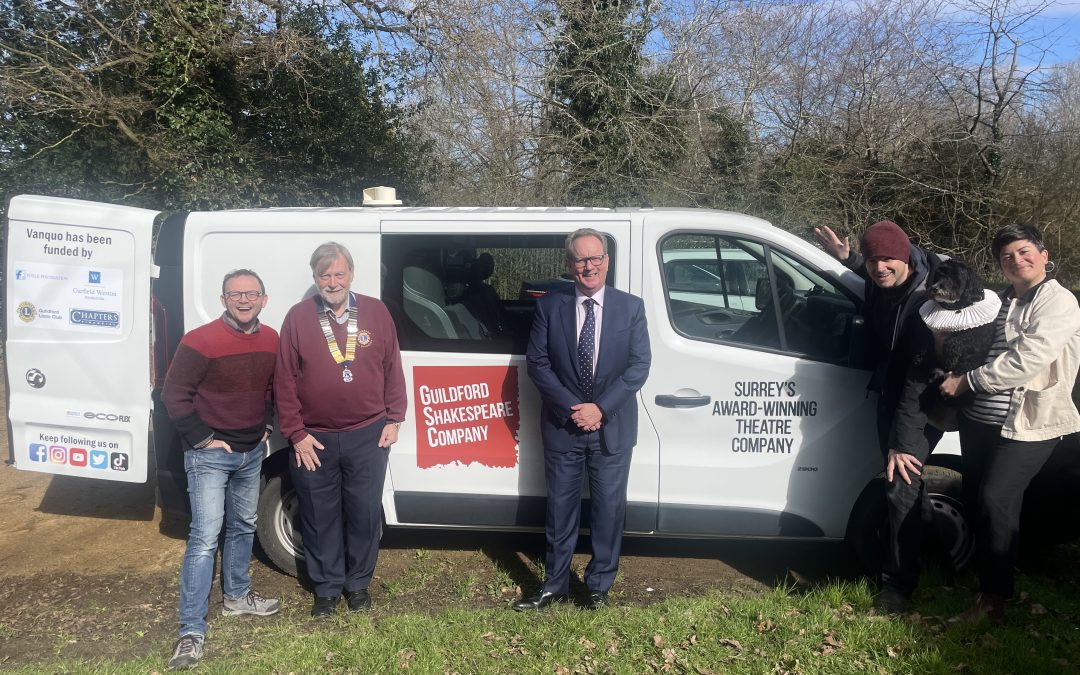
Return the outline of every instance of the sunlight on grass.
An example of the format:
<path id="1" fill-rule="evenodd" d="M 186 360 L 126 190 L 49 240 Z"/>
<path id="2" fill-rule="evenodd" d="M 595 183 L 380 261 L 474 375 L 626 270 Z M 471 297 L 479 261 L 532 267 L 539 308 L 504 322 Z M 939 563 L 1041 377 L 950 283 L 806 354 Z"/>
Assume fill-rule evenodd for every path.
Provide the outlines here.
<path id="1" fill-rule="evenodd" d="M 212 632 L 200 672 L 264 672 L 563 673 L 586 672 L 620 673 L 667 672 L 714 673 L 919 673 L 1066 672 L 1080 662 L 1080 642 L 1074 624 L 1057 620 L 1049 610 L 1040 615 L 1029 597 L 1010 605 L 1010 626 L 999 628 L 950 625 L 945 618 L 960 611 L 972 598 L 969 590 L 925 584 L 917 600 L 924 613 L 900 617 L 880 617 L 871 610 L 872 590 L 866 583 L 827 583 L 806 592 L 781 587 L 755 596 L 710 593 L 703 597 L 672 599 L 645 607 L 625 606 L 591 612 L 566 604 L 538 614 L 519 614 L 504 610 L 449 610 L 432 615 L 400 614 L 340 614 L 320 624 L 309 621 L 298 606 L 266 622 L 222 621 Z M 16 672 L 144 672 L 163 669 L 169 645 L 160 645 L 157 658 L 114 663 L 61 662 Z M 1046 581 L 1026 584 L 1039 597 L 1050 590 Z M 461 590 L 477 583 L 473 577 L 464 577 L 456 584 Z M 1061 598 L 1069 612 L 1077 610 L 1077 599 Z"/>

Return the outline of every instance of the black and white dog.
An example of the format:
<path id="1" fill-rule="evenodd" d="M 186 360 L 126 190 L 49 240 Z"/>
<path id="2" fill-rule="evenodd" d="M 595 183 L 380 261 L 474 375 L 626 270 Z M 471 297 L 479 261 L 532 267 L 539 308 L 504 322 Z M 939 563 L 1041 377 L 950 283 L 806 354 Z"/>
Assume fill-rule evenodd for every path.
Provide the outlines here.
<path id="1" fill-rule="evenodd" d="M 920 308 L 920 315 L 935 335 L 935 349 L 938 367 L 934 372 L 934 379 L 939 380 L 948 372 L 963 373 L 984 365 L 995 336 L 995 321 L 1001 305 L 1000 298 L 990 290 L 986 290 L 975 271 L 961 260 L 951 259 L 941 263 L 928 280 L 927 287 L 930 297 Z M 966 396 L 949 402 L 963 404 Z"/>

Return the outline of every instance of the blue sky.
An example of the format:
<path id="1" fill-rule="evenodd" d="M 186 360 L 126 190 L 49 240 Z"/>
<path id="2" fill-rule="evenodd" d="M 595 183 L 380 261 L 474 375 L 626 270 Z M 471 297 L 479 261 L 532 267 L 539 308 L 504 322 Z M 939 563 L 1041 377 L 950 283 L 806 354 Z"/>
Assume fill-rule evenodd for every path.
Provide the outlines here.
<path id="1" fill-rule="evenodd" d="M 1080 57 L 1080 0 L 1065 0 L 1056 3 L 1045 11 L 1039 23 L 1039 27 L 1044 31 L 1050 32 L 1054 36 L 1055 44 L 1047 61 L 1048 65 L 1076 60 Z"/>

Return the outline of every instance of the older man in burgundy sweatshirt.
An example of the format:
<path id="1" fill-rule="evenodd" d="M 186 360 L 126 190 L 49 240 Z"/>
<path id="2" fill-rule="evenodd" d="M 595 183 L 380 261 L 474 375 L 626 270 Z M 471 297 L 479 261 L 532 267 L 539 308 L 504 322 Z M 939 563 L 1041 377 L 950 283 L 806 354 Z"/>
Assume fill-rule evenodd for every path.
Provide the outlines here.
<path id="1" fill-rule="evenodd" d="M 377 560 L 381 525 L 381 497 L 389 448 L 396 440 L 406 409 L 406 389 L 394 323 L 381 300 L 350 292 L 355 267 L 348 249 L 331 241 L 318 247 L 309 260 L 318 294 L 291 307 L 282 324 L 274 387 L 280 430 L 294 447 L 290 473 L 300 501 L 300 520 L 308 573 L 314 585 L 313 617 L 322 618 L 332 614 L 343 591 L 351 611 L 364 611 L 371 605 L 368 587 Z"/>

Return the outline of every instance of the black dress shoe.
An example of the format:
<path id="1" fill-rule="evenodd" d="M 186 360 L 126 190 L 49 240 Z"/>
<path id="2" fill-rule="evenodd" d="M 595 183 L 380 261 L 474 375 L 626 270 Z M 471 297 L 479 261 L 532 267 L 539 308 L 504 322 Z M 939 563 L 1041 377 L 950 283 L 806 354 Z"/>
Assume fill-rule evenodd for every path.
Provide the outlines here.
<path id="1" fill-rule="evenodd" d="M 549 592 L 542 592 L 533 596 L 521 600 L 515 603 L 512 607 L 514 611 L 519 611 L 541 610 L 556 602 L 565 602 L 569 597 L 565 594 L 557 594 Z"/>
<path id="2" fill-rule="evenodd" d="M 591 590 L 586 604 L 586 608 L 594 610 L 609 606 L 608 591 Z"/>
<path id="3" fill-rule="evenodd" d="M 367 588 L 352 592 L 346 591 L 347 605 L 350 612 L 363 612 L 371 609 L 372 604 L 370 596 Z"/>
<path id="4" fill-rule="evenodd" d="M 337 597 L 320 597 L 316 596 L 314 602 L 311 612 L 312 617 L 318 619 L 326 618 L 332 615 L 335 611 L 338 599 Z"/>

